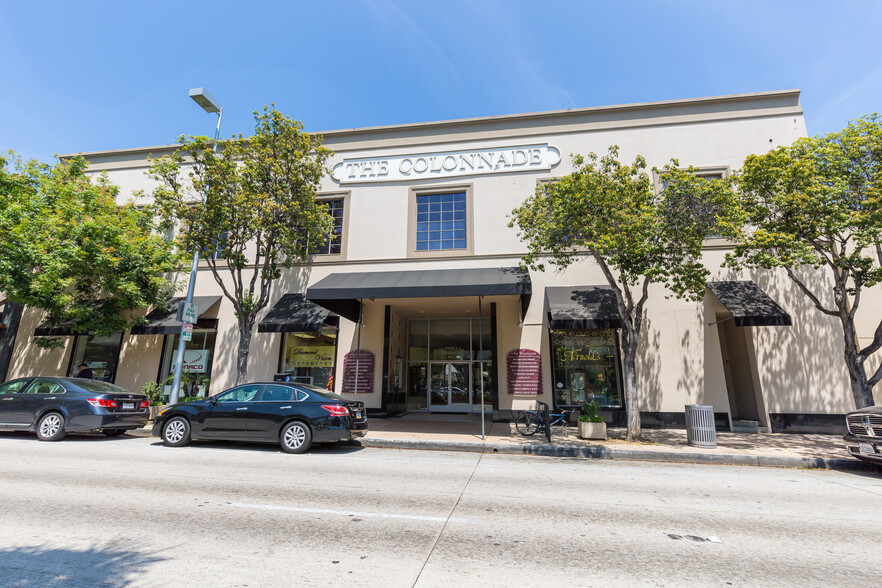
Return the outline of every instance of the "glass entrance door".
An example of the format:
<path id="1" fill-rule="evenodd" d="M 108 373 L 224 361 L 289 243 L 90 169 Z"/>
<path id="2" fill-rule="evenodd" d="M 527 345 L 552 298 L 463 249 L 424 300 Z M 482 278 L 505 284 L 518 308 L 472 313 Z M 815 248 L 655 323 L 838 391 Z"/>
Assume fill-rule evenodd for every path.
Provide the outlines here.
<path id="1" fill-rule="evenodd" d="M 430 362 L 430 380 L 428 406 L 430 411 L 469 411 L 471 407 L 471 377 L 470 362 Z"/>

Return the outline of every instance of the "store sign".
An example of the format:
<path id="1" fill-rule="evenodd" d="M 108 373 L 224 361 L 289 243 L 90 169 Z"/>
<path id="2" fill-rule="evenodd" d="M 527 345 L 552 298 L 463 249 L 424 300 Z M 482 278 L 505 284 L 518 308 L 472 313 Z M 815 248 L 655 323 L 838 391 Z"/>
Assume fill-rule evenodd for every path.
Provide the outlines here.
<path id="1" fill-rule="evenodd" d="M 537 395 L 542 393 L 541 355 L 534 350 L 524 349 L 516 349 L 507 354 L 507 368 L 508 393 L 515 395 Z"/>
<path id="2" fill-rule="evenodd" d="M 345 159 L 334 167 L 331 176 L 341 184 L 375 182 L 388 182 L 516 172 L 549 170 L 560 162 L 561 156 L 557 149 L 546 144 L 536 144 L 488 149 L 457 151 L 369 158 Z"/>
<path id="3" fill-rule="evenodd" d="M 210 350 L 203 349 L 201 350 L 184 350 L 184 362 L 182 368 L 182 372 L 199 373 L 206 373 L 210 356 Z M 172 370 L 174 370 L 174 366 L 172 366 Z"/>
<path id="4" fill-rule="evenodd" d="M 292 346 L 287 348 L 286 355 L 286 364 L 287 368 L 315 367 L 333 367 L 335 348 L 334 346 Z"/>

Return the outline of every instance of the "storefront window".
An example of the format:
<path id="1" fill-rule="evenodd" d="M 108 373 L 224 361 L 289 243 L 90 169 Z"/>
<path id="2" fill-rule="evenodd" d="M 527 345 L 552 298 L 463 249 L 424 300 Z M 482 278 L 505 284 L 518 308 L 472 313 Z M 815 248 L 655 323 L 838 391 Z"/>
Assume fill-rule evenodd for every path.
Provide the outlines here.
<path id="1" fill-rule="evenodd" d="M 194 330 L 192 340 L 185 343 L 184 362 L 182 368 L 182 376 L 180 397 L 205 396 L 209 395 L 210 380 L 215 348 L 216 332 L 212 330 Z M 178 334 L 167 335 L 162 368 L 162 383 L 165 394 L 171 394 L 174 370 L 174 364 L 178 346 Z"/>
<path id="2" fill-rule="evenodd" d="M 606 329 L 552 331 L 553 363 L 553 382 L 555 393 L 555 401 L 558 406 L 567 406 L 578 405 L 583 401 L 596 401 L 602 407 L 622 407 L 619 379 L 619 367 L 615 331 Z"/>
<path id="3" fill-rule="evenodd" d="M 76 376 L 79 371 L 79 365 L 85 362 L 91 370 L 93 379 L 112 383 L 115 381 L 117 365 L 122 339 L 122 332 L 105 337 L 91 336 L 77 336 L 71 364 L 72 375 Z"/>
<path id="4" fill-rule="evenodd" d="M 320 387 L 327 388 L 333 374 L 336 351 L 337 331 L 334 326 L 321 333 L 289 333 L 285 334 L 281 371 L 291 376 L 290 381 L 314 385 Z"/>

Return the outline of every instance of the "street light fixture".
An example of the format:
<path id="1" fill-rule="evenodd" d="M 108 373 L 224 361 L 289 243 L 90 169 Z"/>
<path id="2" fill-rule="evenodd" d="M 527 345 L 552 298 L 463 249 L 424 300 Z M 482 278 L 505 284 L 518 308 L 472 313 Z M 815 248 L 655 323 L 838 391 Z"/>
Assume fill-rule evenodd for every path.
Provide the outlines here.
<path id="1" fill-rule="evenodd" d="M 186 342 L 183 336 L 188 325 L 184 319 L 184 310 L 182 306 L 178 313 L 178 317 L 182 322 L 175 364 L 170 403 L 173 404 L 178 402 Z M 218 148 L 218 141 L 223 109 L 215 99 L 202 88 L 194 88 L 189 90 L 189 95 L 206 113 L 218 113 L 218 118 L 213 147 L 215 154 Z M 199 253 L 198 248 L 193 254 L 192 264 L 185 306 L 190 307 L 192 303 L 199 261 Z"/>

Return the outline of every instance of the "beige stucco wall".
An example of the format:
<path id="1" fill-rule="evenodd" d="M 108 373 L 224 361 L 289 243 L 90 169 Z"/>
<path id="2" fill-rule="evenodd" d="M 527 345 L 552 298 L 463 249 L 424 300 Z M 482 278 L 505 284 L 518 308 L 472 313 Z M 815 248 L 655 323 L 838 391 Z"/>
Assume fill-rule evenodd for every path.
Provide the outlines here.
<path id="1" fill-rule="evenodd" d="M 310 265 L 285 271 L 275 284 L 268 309 L 286 292 L 301 292 L 331 273 L 515 266 L 525 249 L 514 229 L 508 227 L 510 211 L 533 193 L 537 181 L 570 173 L 570 153 L 605 153 L 609 145 L 619 145 L 622 161 L 642 153 L 650 166 L 662 166 L 675 156 L 683 166 L 739 168 L 745 156 L 789 143 L 806 134 L 797 91 L 750 96 L 580 110 L 325 133 L 325 144 L 337 152 L 330 162 L 331 167 L 346 158 L 376 157 L 545 143 L 559 150 L 563 160 L 551 170 L 386 183 L 341 185 L 328 176 L 322 182 L 323 193 L 348 193 L 342 260 L 316 257 Z M 780 272 L 738 272 L 719 268 L 726 251 L 716 243 L 705 252 L 705 263 L 717 280 L 752 279 L 793 316 L 794 327 L 753 327 L 746 332 L 756 354 L 757 382 L 762 392 L 764 412 L 844 412 L 853 406 L 842 358 L 841 333 L 835 319 L 819 314 Z M 639 408 L 653 412 L 682 412 L 684 403 L 711 403 L 719 413 L 728 411 L 728 398 L 712 295 L 699 302 L 676 300 L 660 286 L 652 286 L 639 361 Z M 551 402 L 551 360 L 543 307 L 545 286 L 605 285 L 603 276 L 591 259 L 582 259 L 564 272 L 532 272 L 533 299 L 522 325 L 518 297 L 496 297 L 500 410 L 533 407 L 537 396 L 508 396 L 504 358 L 513 348 L 537 349 L 542 355 L 543 394 L 537 399 Z M 408 204 L 412 189 L 447 186 L 466 187 L 472 192 L 473 253 L 432 259 L 408 257 Z M 127 200 L 137 189 L 149 192 L 151 185 L 144 175 L 146 155 L 167 152 L 168 146 L 89 155 L 93 171 L 107 170 L 111 181 L 121 186 L 120 201 Z M 406 325 L 405 300 L 365 300 L 361 347 L 375 354 L 374 393 L 363 399 L 369 408 L 381 407 L 384 307 L 390 303 L 396 324 Z M 117 382 L 136 389 L 157 374 L 162 337 L 137 336 L 125 338 Z M 217 392 L 234 384 L 238 332 L 230 301 L 223 299 L 217 312 L 219 321 L 211 390 Z M 69 349 L 46 352 L 36 349 L 27 335 L 18 337 L 10 377 L 30 373 L 60 373 L 66 368 Z M 254 332 L 247 379 L 267 380 L 277 371 L 282 334 Z M 336 391 L 341 391 L 344 354 L 356 348 L 355 323 L 341 318 L 337 356 Z M 863 345 L 872 337 L 872 324 L 882 313 L 882 291 L 877 287 L 863 297 L 867 319 L 859 328 Z M 221 291 L 204 267 L 197 280 L 197 295 L 221 295 Z M 29 311 L 22 322 L 22 334 L 32 333 L 36 318 Z"/>

